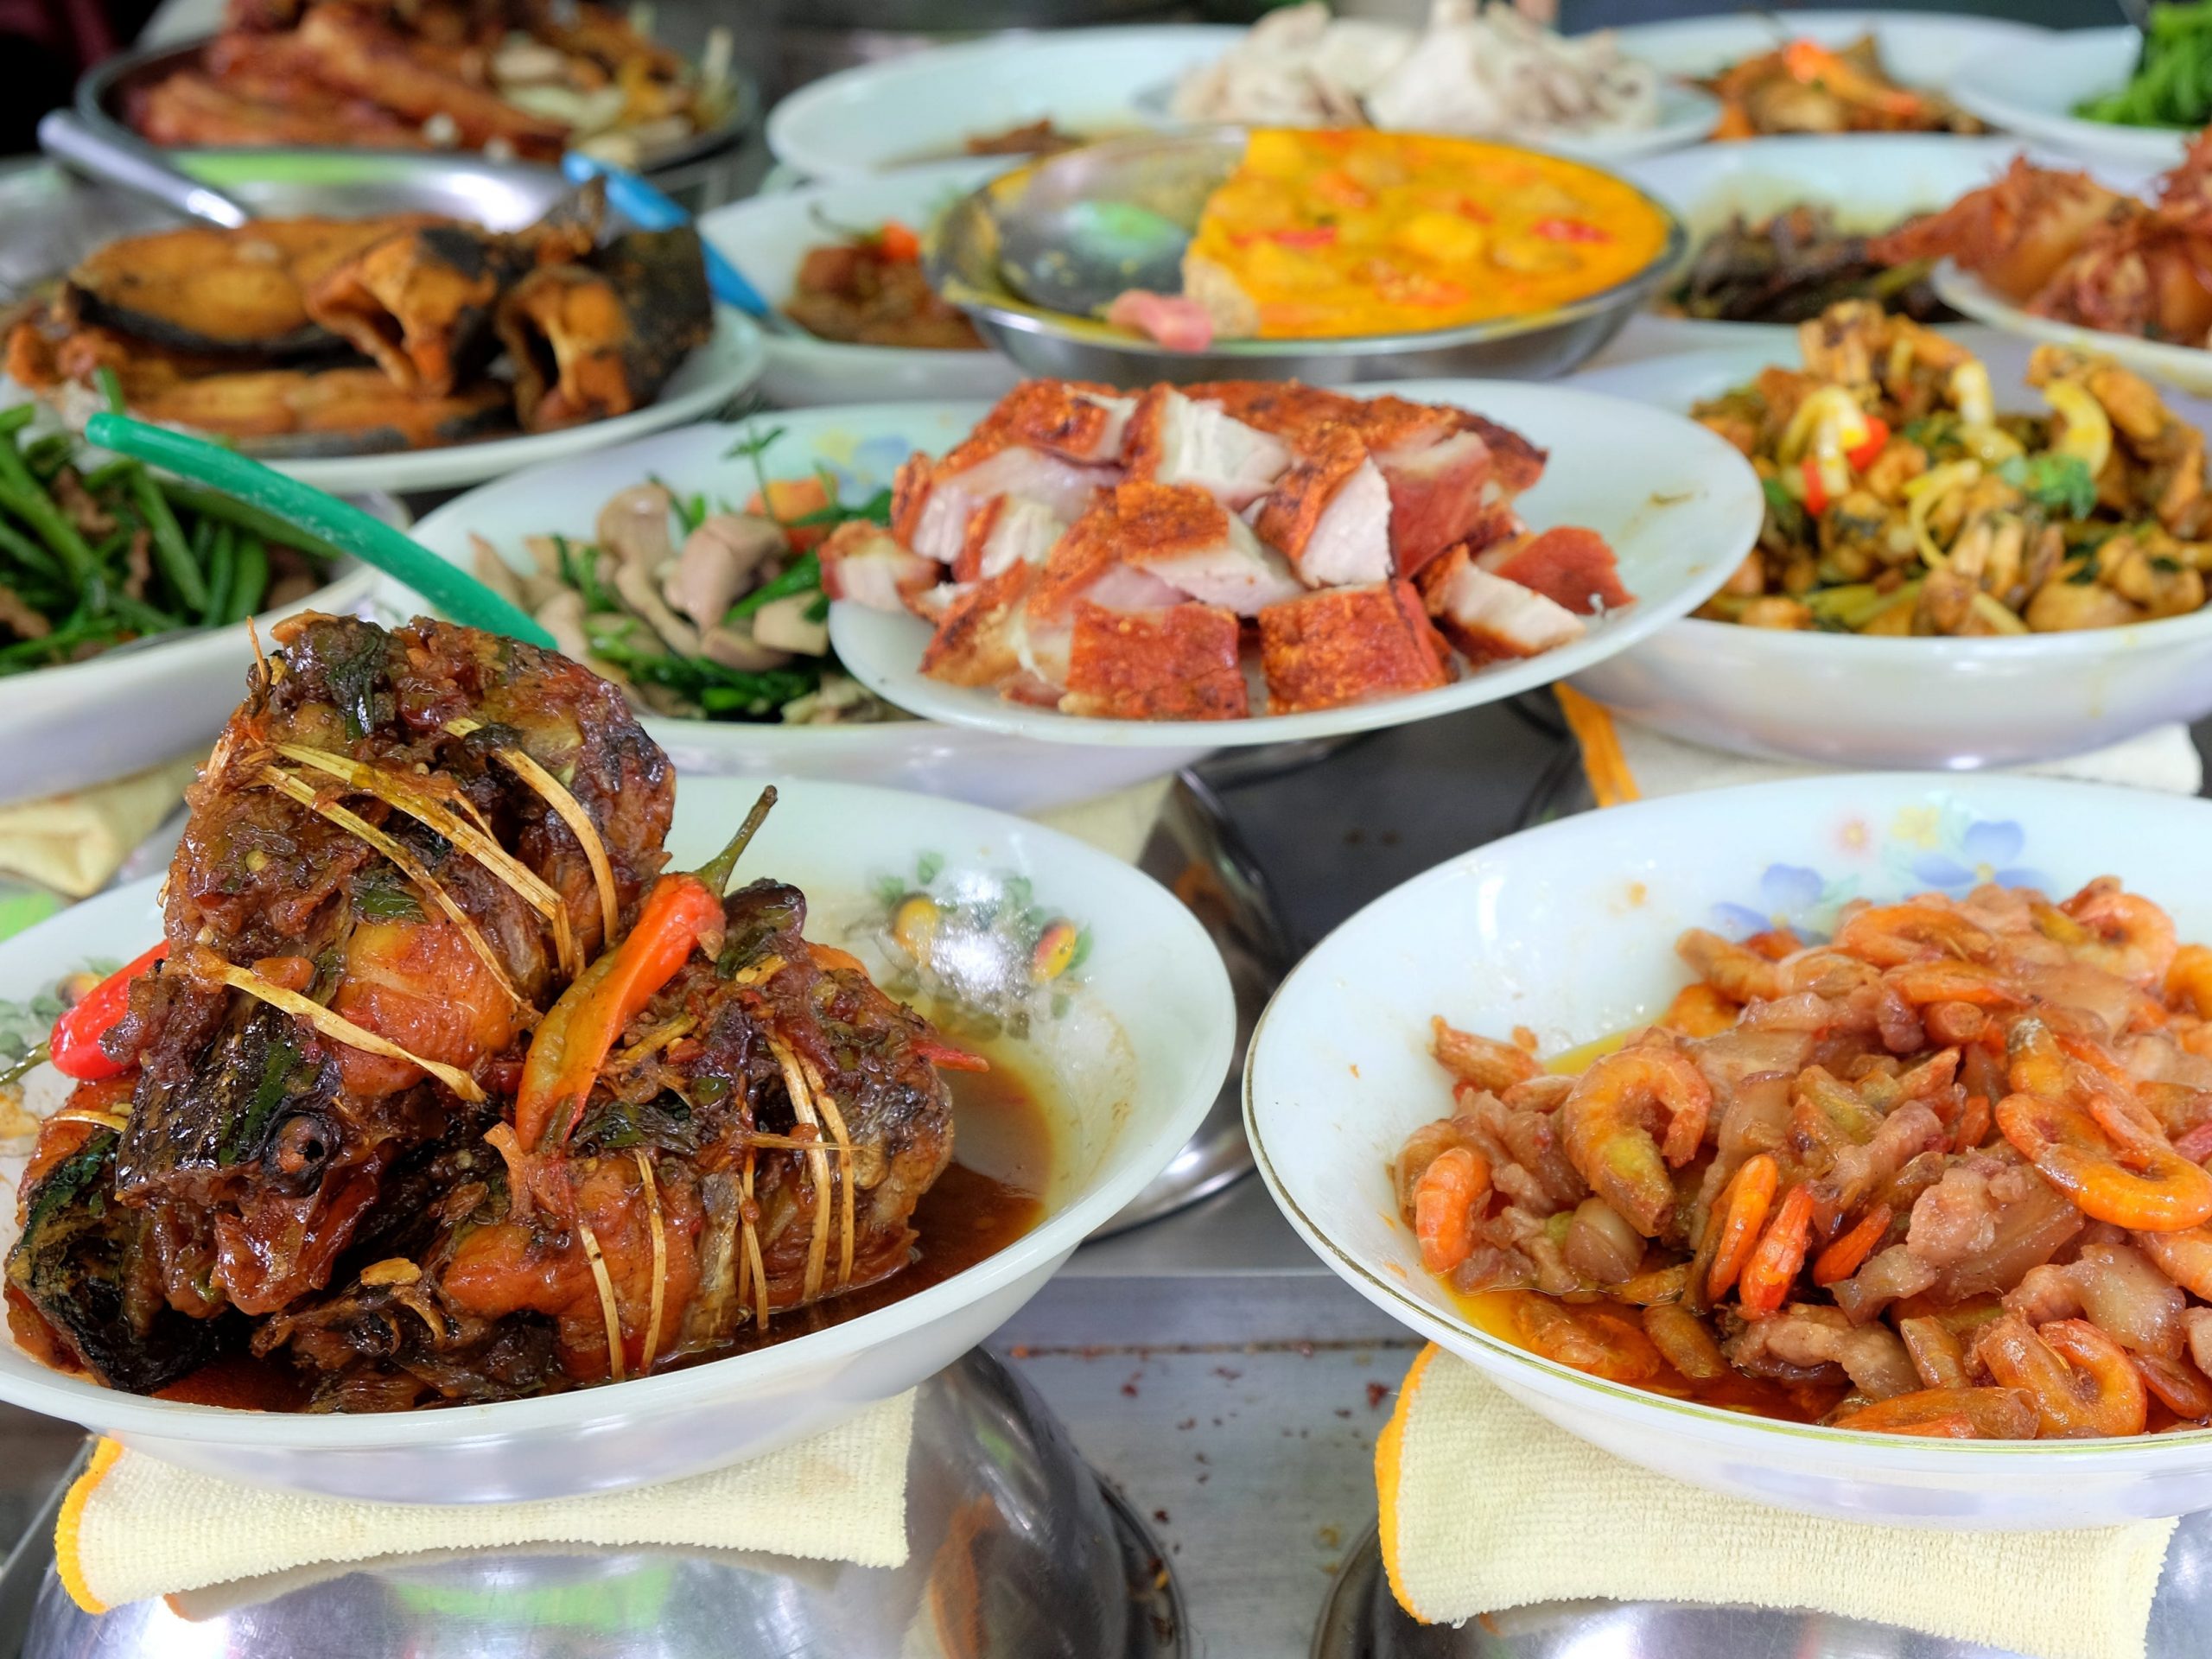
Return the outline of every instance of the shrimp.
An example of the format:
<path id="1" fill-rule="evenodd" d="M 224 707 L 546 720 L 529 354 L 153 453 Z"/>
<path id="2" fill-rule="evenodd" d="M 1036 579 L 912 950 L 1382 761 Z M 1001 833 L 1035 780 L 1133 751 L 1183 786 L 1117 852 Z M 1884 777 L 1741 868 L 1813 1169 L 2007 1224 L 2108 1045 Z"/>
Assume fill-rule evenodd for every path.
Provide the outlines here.
<path id="1" fill-rule="evenodd" d="M 2176 925 L 2163 908 L 2140 895 L 2123 892 L 2115 879 L 2107 877 L 2090 882 L 2060 907 L 2090 933 L 2090 940 L 2075 947 L 2073 954 L 2082 961 L 2141 986 L 2162 988 L 2179 951 Z"/>
<path id="2" fill-rule="evenodd" d="M 1814 1207 L 1812 1194 L 1804 1185 L 1792 1187 L 1745 1268 L 1738 1290 L 1738 1304 L 1747 1317 L 1757 1319 L 1777 1313 L 1802 1269 L 1809 1243 Z"/>
<path id="3" fill-rule="evenodd" d="M 1989 962 L 1996 952 L 1995 938 L 1948 903 L 1929 899 L 1862 910 L 1848 918 L 1836 934 L 1834 947 L 1885 969 L 1918 961 L 1952 957 L 1977 962 Z"/>
<path id="4" fill-rule="evenodd" d="M 2118 1144 L 2089 1113 L 2069 1103 L 2014 1093 L 1996 1107 L 1997 1124 L 2005 1138 L 2040 1173 L 2090 1218 L 2145 1232 L 2177 1232 L 2212 1219 L 2212 1176 L 2164 1143 Z"/>
<path id="5" fill-rule="evenodd" d="M 1978 1009 L 2020 1004 L 2025 999 L 2000 970 L 1987 964 L 1967 961 L 1941 960 L 1902 964 L 1885 973 L 1883 981 L 1911 1005 L 1967 1006 Z"/>
<path id="6" fill-rule="evenodd" d="M 2158 1232 L 2139 1231 L 2133 1236 L 2135 1243 L 2165 1276 L 2184 1290 L 2207 1300 L 2212 1300 L 2212 1227 L 2199 1226 L 2178 1230 Z"/>
<path id="7" fill-rule="evenodd" d="M 1478 1242 L 1476 1229 L 1478 1210 L 1491 1191 L 1490 1161 L 1474 1149 L 1460 1145 L 1446 1149 L 1432 1160 L 1414 1185 L 1413 1198 L 1415 1231 L 1425 1268 L 1432 1273 L 1447 1273 L 1468 1259 Z"/>
<path id="8" fill-rule="evenodd" d="M 1562 1139 L 1570 1161 L 1596 1192 L 1648 1238 L 1662 1234 L 1674 1221 L 1675 1192 L 1667 1167 L 1688 1164 L 1702 1142 L 1713 1097 L 1711 1086 L 1694 1063 L 1678 1049 L 1648 1044 L 1607 1055 L 1589 1068 L 1559 1111 Z M 1662 1113 L 1667 1122 L 1663 1147 L 1653 1136 L 1650 1122 Z"/>
<path id="9" fill-rule="evenodd" d="M 1735 1285 L 1750 1258 L 1767 1220 L 1778 1183 L 1778 1167 L 1772 1155 L 1761 1152 L 1742 1163 L 1724 1192 L 1719 1215 L 1709 1225 L 1717 1230 L 1706 1293 L 1710 1300 L 1717 1300 Z"/>
<path id="10" fill-rule="evenodd" d="M 1939 1386 L 1912 1391 L 1851 1411 L 1832 1420 L 1834 1427 L 1936 1438 L 2006 1440 L 2034 1439 L 2038 1427 L 2038 1414 L 2033 1396 L 2024 1389 L 2008 1387 Z"/>
<path id="11" fill-rule="evenodd" d="M 1772 999 L 1781 994 L 1780 978 L 1774 962 L 1745 947 L 1731 942 L 1702 928 L 1686 931 L 1676 941 L 1675 952 L 1695 971 L 1705 984 L 1736 1003 Z"/>
<path id="12" fill-rule="evenodd" d="M 1448 1025 L 1441 1017 L 1433 1017 L 1431 1053 L 1453 1076 L 1480 1089 L 1496 1093 L 1536 1077 L 1541 1069 L 1533 1056 L 1516 1046 L 1460 1031 Z"/>
<path id="13" fill-rule="evenodd" d="M 2167 970 L 2164 985 L 2165 1000 L 2170 1007 L 2191 1012 L 2202 1019 L 2212 1020 L 2212 948 L 2196 944 L 2178 946 Z"/>
<path id="14" fill-rule="evenodd" d="M 1700 981 L 1684 987 L 1672 1000 L 1657 1023 L 1665 1028 L 1692 1039 L 1714 1036 L 1735 1026 L 1741 1008 L 1709 984 Z"/>
<path id="15" fill-rule="evenodd" d="M 2034 1399 L 2042 1436 L 2058 1439 L 2140 1434 L 2147 1419 L 2147 1397 L 2140 1372 L 2118 1342 L 2083 1320 L 2062 1319 L 2033 1329 L 2017 1313 L 2006 1313 L 1987 1325 L 1975 1347 L 1976 1357 L 2000 1385 L 2024 1389 Z"/>

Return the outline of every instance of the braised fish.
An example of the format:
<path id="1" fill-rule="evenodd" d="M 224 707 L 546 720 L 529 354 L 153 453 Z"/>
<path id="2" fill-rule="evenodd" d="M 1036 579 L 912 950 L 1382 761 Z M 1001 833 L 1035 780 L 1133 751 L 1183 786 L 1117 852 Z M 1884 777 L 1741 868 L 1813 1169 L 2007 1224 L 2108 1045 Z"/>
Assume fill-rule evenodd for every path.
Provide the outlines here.
<path id="1" fill-rule="evenodd" d="M 70 271 L 59 306 L 66 321 L 107 327 L 165 347 L 191 352 L 285 357 L 332 351 L 340 342 L 309 315 L 306 295 L 331 273 L 365 249 L 399 232 L 439 222 L 428 215 L 396 215 L 359 219 L 314 217 L 258 221 L 239 231 L 197 226 L 117 240 L 95 251 Z"/>
<path id="2" fill-rule="evenodd" d="M 712 328 L 711 306 L 697 234 L 687 227 L 672 231 L 630 232 L 611 243 L 586 263 L 542 268 L 521 280 L 500 304 L 497 327 L 516 366 L 516 410 L 525 429 L 541 431 L 628 412 L 651 402 L 688 354 L 707 341 Z"/>
<path id="3" fill-rule="evenodd" d="M 372 99 L 400 116 L 423 124 L 442 120 L 461 146 L 477 149 L 498 142 L 524 160 L 557 159 L 569 131 L 564 124 L 531 114 L 466 73 L 467 65 L 481 54 L 456 49 L 446 63 L 424 42 L 404 35 L 372 17 L 344 6 L 320 5 L 307 11 L 295 37 L 321 81 L 347 92 Z"/>
<path id="4" fill-rule="evenodd" d="M 131 399 L 132 412 L 142 418 L 175 423 L 232 437 L 249 454 L 288 458 L 433 448 L 491 436 L 512 427 L 510 392 L 498 382 L 479 382 L 446 396 L 405 391 L 378 368 L 339 367 L 314 371 L 293 369 L 246 370 L 180 380 L 161 391 Z"/>

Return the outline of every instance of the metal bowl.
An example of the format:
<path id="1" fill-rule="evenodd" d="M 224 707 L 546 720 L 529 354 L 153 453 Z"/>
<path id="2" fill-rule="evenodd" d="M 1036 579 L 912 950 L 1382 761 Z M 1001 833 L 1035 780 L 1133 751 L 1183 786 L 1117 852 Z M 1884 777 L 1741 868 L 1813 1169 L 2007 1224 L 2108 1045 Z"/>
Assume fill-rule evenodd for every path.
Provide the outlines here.
<path id="1" fill-rule="evenodd" d="M 202 55 L 216 37 L 207 37 L 126 52 L 97 64 L 79 79 L 73 95 L 77 114 L 93 130 L 144 142 L 128 124 L 125 111 L 130 93 L 182 70 L 198 67 Z M 703 164 L 739 143 L 758 115 L 760 100 L 753 85 L 741 70 L 732 69 L 734 96 L 731 111 L 721 123 L 652 156 L 643 171 L 665 188 L 682 189 Z M 269 154 L 266 150 L 245 147 L 205 147 L 175 151 L 180 162 L 194 171 L 194 158 L 246 156 Z M 426 152 L 351 149 L 334 147 L 286 152 L 296 155 L 415 157 Z M 427 152 L 433 159 L 485 160 L 472 152 Z"/>
<path id="2" fill-rule="evenodd" d="M 1114 296 L 1132 287 L 1179 291 L 1181 255 L 1207 196 L 1230 175 L 1244 152 L 1246 130 L 1225 126 L 1170 134 L 1135 135 L 1085 146 L 1011 170 L 954 204 L 933 231 L 927 256 L 933 284 L 967 313 L 985 340 L 1028 372 L 1129 385 L 1233 378 L 1297 379 L 1320 385 L 1439 375 L 1541 378 L 1567 372 L 1599 350 L 1665 281 L 1688 250 L 1687 232 L 1666 206 L 1637 188 L 1637 193 L 1669 226 L 1665 246 L 1646 268 L 1623 282 L 1573 303 L 1532 314 L 1414 334 L 1303 340 L 1227 339 L 1199 352 L 1175 352 L 1096 317 Z M 1150 241 L 1079 234 L 1069 222 L 1078 213 L 1094 225 L 1123 216 L 1163 229 Z"/>
<path id="3" fill-rule="evenodd" d="M 797 1659 L 900 1659 L 922 1653 L 972 1659 L 1184 1659 L 1188 1641 L 1180 1594 L 1149 1531 L 1090 1471 L 1033 1390 L 981 1349 L 921 1386 L 908 1477 L 909 1561 L 895 1571 L 736 1552 L 496 1550 L 339 1567 L 301 1588 L 299 1573 L 177 1597 L 182 1612 L 157 1598 L 89 1617 L 71 1603 L 53 1568 L 48 1522 L 8 1565 L 10 1580 L 43 1573 L 21 1649 L 23 1659 L 144 1659 L 190 1653 L 249 1659 L 548 1658 L 589 1654 L 596 1659 L 715 1659 L 739 1652 Z"/>

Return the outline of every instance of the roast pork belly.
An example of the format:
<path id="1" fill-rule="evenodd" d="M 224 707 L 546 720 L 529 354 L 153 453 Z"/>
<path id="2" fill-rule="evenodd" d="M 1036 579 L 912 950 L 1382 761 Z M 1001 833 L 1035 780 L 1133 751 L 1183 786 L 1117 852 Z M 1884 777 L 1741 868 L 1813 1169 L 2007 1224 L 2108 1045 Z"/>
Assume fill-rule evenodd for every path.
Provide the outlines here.
<path id="1" fill-rule="evenodd" d="M 970 516 L 963 548 L 952 568 L 956 580 L 968 582 L 996 575 L 1016 563 L 1042 564 L 1067 526 L 1067 521 L 1049 505 L 1015 495 L 1001 495 L 986 503 Z"/>
<path id="2" fill-rule="evenodd" d="M 1429 613 L 1446 639 L 1475 664 L 1499 658 L 1532 657 L 1580 638 L 1587 630 L 1578 617 L 1545 594 L 1481 567 L 1464 547 L 1458 547 L 1426 566 L 1417 579 Z"/>
<path id="3" fill-rule="evenodd" d="M 924 651 L 919 668 L 925 676 L 953 684 L 969 687 L 990 687 L 1022 671 L 1020 611 L 1038 577 L 1035 566 L 1014 565 L 995 577 L 959 587 L 941 610 L 936 632 Z"/>
<path id="4" fill-rule="evenodd" d="M 1293 381 L 1229 381 L 1192 385 L 1182 388 L 1185 396 L 1198 402 L 1214 404 L 1233 417 L 1261 431 L 1288 442 L 1325 424 L 1356 424 L 1364 405 L 1349 395 Z"/>
<path id="5" fill-rule="evenodd" d="M 1541 594 L 1568 611 L 1582 616 L 1617 609 L 1633 602 L 1633 595 L 1619 582 L 1616 554 L 1599 534 L 1586 528 L 1563 525 L 1533 535 L 1522 535 L 1480 553 L 1476 561 L 1483 569 Z"/>
<path id="6" fill-rule="evenodd" d="M 1211 720 L 1243 717 L 1249 713 L 1248 691 L 1239 658 L 1240 626 L 1236 614 L 1222 607 L 1190 601 L 1141 613 L 1115 611 L 1085 601 L 1077 602 L 1062 710 L 1072 714 L 1103 718 Z"/>
<path id="7" fill-rule="evenodd" d="M 1449 682 L 1448 653 L 1411 583 L 1396 581 L 1363 587 L 1325 588 L 1267 608 L 1259 616 L 1261 652 L 1270 713 L 1279 715 L 1343 706 L 1440 687 Z"/>
<path id="8" fill-rule="evenodd" d="M 1391 504 L 1388 484 L 1358 434 L 1347 425 L 1330 422 L 1308 430 L 1294 443 L 1294 463 L 1258 505 L 1253 525 L 1262 541 L 1286 555 L 1307 586 L 1363 585 L 1387 580 L 1395 573 L 1391 544 Z"/>
<path id="9" fill-rule="evenodd" d="M 1138 399 L 1103 385 L 1072 381 L 1034 380 L 1024 382 L 1001 398 L 978 430 L 1000 432 L 1011 441 L 1081 465 L 1117 464 L 1123 448 L 1127 427 Z"/>
<path id="10" fill-rule="evenodd" d="M 1099 499 L 1084 522 L 1084 533 L 1109 541 L 1127 564 L 1163 580 L 1182 595 L 1246 616 L 1256 615 L 1264 606 L 1297 595 L 1303 587 L 1287 563 L 1211 495 L 1195 486 L 1131 482 Z"/>
<path id="11" fill-rule="evenodd" d="M 1065 521 L 1078 518 L 1096 489 L 1120 481 L 1118 467 L 1082 466 L 987 431 L 972 436 L 936 463 L 910 461 L 895 480 L 892 530 L 912 550 L 948 567 L 957 560 L 965 544 L 969 518 L 995 498 L 1010 493 L 1041 504 Z"/>
<path id="12" fill-rule="evenodd" d="M 1142 396 L 1130 418 L 1123 448 L 1129 479 L 1160 484 L 1191 484 L 1205 489 L 1232 510 L 1240 510 L 1265 493 L 1291 463 L 1290 450 L 1279 440 L 1226 414 L 1218 405 L 1194 401 L 1170 385 L 1156 385 Z"/>
<path id="13" fill-rule="evenodd" d="M 890 611 L 910 608 L 916 596 L 936 586 L 941 569 L 935 563 L 902 547 L 887 531 L 869 521 L 855 519 L 837 526 L 817 547 L 823 592 L 832 599 L 849 600 L 874 609 Z"/>

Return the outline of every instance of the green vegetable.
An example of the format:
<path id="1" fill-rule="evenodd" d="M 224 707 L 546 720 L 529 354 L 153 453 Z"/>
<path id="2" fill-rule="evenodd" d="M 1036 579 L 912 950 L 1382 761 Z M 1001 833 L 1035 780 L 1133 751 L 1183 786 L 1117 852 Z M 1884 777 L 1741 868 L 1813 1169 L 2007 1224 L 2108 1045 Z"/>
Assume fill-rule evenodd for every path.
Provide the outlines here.
<path id="1" fill-rule="evenodd" d="M 154 558 L 181 605 L 195 613 L 205 613 L 209 596 L 205 575 L 194 560 L 177 519 L 146 469 L 136 463 L 125 476 L 131 499 L 150 536 Z"/>
<path id="2" fill-rule="evenodd" d="M 2155 5 L 2151 10 L 2135 71 L 2127 82 L 2114 92 L 2082 99 L 2075 105 L 2073 112 L 2087 119 L 2131 126 L 2191 130 L 2204 126 L 2212 117 L 2212 0 L 2196 0 L 2196 3 Z"/>
<path id="3" fill-rule="evenodd" d="M 356 878 L 352 887 L 353 907 L 359 916 L 372 921 L 419 922 L 425 918 L 408 879 L 393 866 L 380 863 Z"/>
<path id="4" fill-rule="evenodd" d="M 268 543 L 292 548 L 319 567 L 345 557 L 343 550 L 260 509 L 214 491 L 162 478 L 158 486 L 177 511 L 195 517 L 212 518 L 258 535 Z"/>
<path id="5" fill-rule="evenodd" d="M 267 591 L 269 582 L 269 556 L 266 543 L 257 536 L 249 531 L 240 534 L 236 556 L 236 568 L 219 622 L 226 624 L 240 622 L 257 611 Z"/>
<path id="6" fill-rule="evenodd" d="M 2033 457 L 2011 456 L 1997 468 L 1999 480 L 2020 491 L 2037 505 L 2066 518 L 2086 518 L 2095 510 L 2096 485 L 2085 462 L 2075 456 L 2048 454 Z"/>
<path id="7" fill-rule="evenodd" d="M 552 536 L 561 579 L 583 596 L 588 613 L 618 613 L 625 609 L 619 597 L 598 580 L 598 548 L 589 543 L 572 544 L 564 536 Z"/>
<path id="8" fill-rule="evenodd" d="M 798 557 L 784 572 L 733 604 L 725 619 L 728 623 L 748 618 L 772 601 L 810 590 L 820 590 L 821 575 L 818 559 L 811 550 Z"/>

